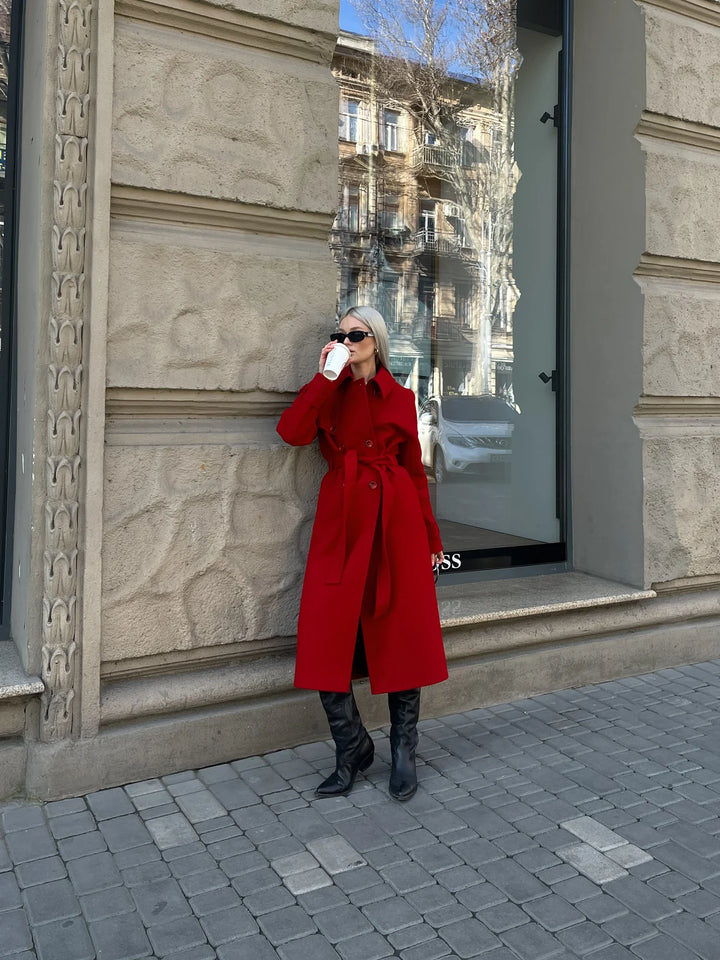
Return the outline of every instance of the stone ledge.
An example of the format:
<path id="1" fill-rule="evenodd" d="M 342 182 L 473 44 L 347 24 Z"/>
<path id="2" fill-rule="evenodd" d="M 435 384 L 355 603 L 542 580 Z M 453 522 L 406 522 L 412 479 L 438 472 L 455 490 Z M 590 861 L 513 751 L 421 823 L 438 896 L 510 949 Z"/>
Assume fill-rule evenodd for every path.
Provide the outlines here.
<path id="1" fill-rule="evenodd" d="M 0 702 L 28 698 L 42 694 L 44 690 L 44 684 L 40 678 L 26 674 L 14 643 L 8 641 L 0 643 Z"/>
<path id="2" fill-rule="evenodd" d="M 581 573 L 565 573 L 442 587 L 437 590 L 443 628 L 468 625 L 485 622 L 538 616 L 593 607 L 601 607 L 655 598 L 655 590 L 643 590 Z"/>

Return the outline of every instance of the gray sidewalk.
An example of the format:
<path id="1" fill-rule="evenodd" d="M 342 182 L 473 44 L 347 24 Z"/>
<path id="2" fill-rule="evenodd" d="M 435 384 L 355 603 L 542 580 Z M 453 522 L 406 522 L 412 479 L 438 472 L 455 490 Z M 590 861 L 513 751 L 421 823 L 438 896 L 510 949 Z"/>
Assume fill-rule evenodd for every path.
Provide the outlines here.
<path id="1" fill-rule="evenodd" d="M 49 804 L 4 804 L 0 837 L 0 956 L 44 960 L 133 960 L 141 957 L 218 960 L 377 960 L 390 956 L 413 960 L 449 957 L 518 960 L 589 957 L 593 960 L 720 960 L 720 660 L 640 677 L 547 695 L 421 723 L 419 794 L 405 805 L 387 798 L 388 744 L 385 732 L 376 735 L 378 759 L 347 799 L 315 800 L 313 788 L 332 766 L 332 747 L 324 742 Z"/>

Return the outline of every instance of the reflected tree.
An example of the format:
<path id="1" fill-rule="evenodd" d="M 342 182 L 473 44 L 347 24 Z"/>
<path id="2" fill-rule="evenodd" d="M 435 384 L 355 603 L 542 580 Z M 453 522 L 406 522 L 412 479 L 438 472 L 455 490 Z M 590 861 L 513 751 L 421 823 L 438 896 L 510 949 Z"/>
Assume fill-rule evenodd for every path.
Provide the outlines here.
<path id="1" fill-rule="evenodd" d="M 515 80 L 521 60 L 516 41 L 516 0 L 353 0 L 355 8 L 374 44 L 373 83 L 377 98 L 402 102 L 413 122 L 415 168 L 442 185 L 466 244 L 472 251 L 474 263 L 474 290 L 465 319 L 466 335 L 472 342 L 472 360 L 463 389 L 470 394 L 489 394 L 491 385 L 490 357 L 493 328 L 499 325 L 509 326 L 517 293 L 512 274 L 513 228 L 513 202 L 518 173 L 514 159 L 513 136 Z M 477 124 L 480 108 L 491 120 Z"/>

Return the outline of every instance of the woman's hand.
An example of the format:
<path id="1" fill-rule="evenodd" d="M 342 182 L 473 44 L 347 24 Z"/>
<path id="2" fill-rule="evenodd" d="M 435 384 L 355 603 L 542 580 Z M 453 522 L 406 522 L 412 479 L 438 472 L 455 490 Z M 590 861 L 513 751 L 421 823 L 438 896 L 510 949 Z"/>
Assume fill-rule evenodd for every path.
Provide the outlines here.
<path id="1" fill-rule="evenodd" d="M 433 567 L 441 565 L 444 560 L 444 555 L 443 550 L 439 552 L 431 554 L 431 559 Z"/>
<path id="2" fill-rule="evenodd" d="M 322 373 L 329 353 L 337 345 L 335 341 L 331 341 L 322 348 L 319 361 L 319 372 Z M 345 366 L 347 366 L 350 361 L 350 354 L 348 357 Z"/>

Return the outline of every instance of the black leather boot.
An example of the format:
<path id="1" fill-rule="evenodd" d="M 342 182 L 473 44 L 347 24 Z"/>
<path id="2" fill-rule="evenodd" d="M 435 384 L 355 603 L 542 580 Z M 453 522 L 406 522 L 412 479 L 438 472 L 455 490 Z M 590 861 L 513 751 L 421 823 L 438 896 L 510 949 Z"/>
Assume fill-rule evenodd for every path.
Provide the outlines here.
<path id="1" fill-rule="evenodd" d="M 389 785 L 389 792 L 394 799 L 403 801 L 410 799 L 417 791 L 417 782 L 415 760 L 415 753 L 418 741 L 417 725 L 420 706 L 420 688 L 388 693 L 388 700 L 391 724 L 390 739 L 392 764 Z"/>
<path id="2" fill-rule="evenodd" d="M 353 786 L 357 773 L 369 768 L 374 758 L 374 742 L 364 727 L 352 691 L 343 693 L 320 691 L 320 698 L 328 718 L 331 734 L 336 746 L 336 770 L 316 788 L 316 795 L 322 797 L 343 796 L 349 793 Z"/>

